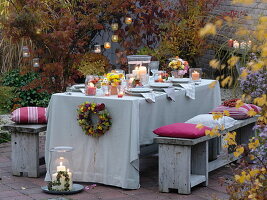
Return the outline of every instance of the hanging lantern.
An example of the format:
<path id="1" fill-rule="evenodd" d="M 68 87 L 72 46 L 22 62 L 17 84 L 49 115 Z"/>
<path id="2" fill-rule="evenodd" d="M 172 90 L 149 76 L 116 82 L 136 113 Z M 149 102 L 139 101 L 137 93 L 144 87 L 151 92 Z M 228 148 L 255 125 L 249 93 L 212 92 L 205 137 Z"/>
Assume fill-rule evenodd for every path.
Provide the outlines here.
<path id="1" fill-rule="evenodd" d="M 37 67 L 36 68 L 40 66 L 39 59 L 40 58 L 34 58 L 33 61 L 33 67 Z"/>
<path id="2" fill-rule="evenodd" d="M 126 17 L 125 19 L 125 23 L 129 25 L 129 24 L 133 23 L 131 22 L 133 21 L 131 17 Z"/>
<path id="3" fill-rule="evenodd" d="M 111 47 L 111 43 L 109 42 L 105 42 L 104 45 L 105 50 L 106 49 L 110 49 Z"/>
<path id="4" fill-rule="evenodd" d="M 112 30 L 114 31 L 118 30 L 118 25 L 119 27 L 118 23 L 112 23 L 111 26 Z"/>
<path id="5" fill-rule="evenodd" d="M 112 35 L 112 42 L 118 42 L 118 35 Z"/>
<path id="6" fill-rule="evenodd" d="M 23 46 L 22 49 L 22 53 L 23 57 L 26 57 L 24 58 L 29 57 L 30 57 L 30 54 L 28 46 Z"/>
<path id="7" fill-rule="evenodd" d="M 99 45 L 94 45 L 94 52 L 97 53 L 101 53 L 101 46 Z"/>
<path id="8" fill-rule="evenodd" d="M 39 28 L 36 29 L 36 34 L 39 34 L 37 35 L 41 34 L 42 30 Z"/>

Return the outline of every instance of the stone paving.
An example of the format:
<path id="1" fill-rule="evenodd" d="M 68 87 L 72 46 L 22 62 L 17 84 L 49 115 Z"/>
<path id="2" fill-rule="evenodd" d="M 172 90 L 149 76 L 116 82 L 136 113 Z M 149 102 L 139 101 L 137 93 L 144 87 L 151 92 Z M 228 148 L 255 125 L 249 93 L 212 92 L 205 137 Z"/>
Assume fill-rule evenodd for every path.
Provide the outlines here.
<path id="1" fill-rule="evenodd" d="M 193 188 L 191 195 L 179 195 L 176 193 L 158 193 L 158 159 L 157 155 L 147 157 L 140 159 L 141 173 L 141 188 L 137 190 L 126 190 L 114 187 L 98 184 L 93 189 L 85 190 L 78 194 L 66 196 L 54 195 L 46 194 L 42 192 L 41 187 L 47 184 L 44 181 L 44 175 L 40 178 L 14 177 L 11 173 L 11 148 L 10 143 L 0 144 L 0 200 L 78 200 L 169 200 L 181 200 L 179 199 L 188 200 L 229 199 L 225 189 L 225 183 L 223 187 L 219 181 L 220 177 L 227 177 L 231 176 L 231 170 L 227 167 L 222 168 L 210 173 L 209 183 L 209 187 L 203 187 L 201 186 Z M 90 186 L 94 183 L 81 183 L 85 186 Z"/>

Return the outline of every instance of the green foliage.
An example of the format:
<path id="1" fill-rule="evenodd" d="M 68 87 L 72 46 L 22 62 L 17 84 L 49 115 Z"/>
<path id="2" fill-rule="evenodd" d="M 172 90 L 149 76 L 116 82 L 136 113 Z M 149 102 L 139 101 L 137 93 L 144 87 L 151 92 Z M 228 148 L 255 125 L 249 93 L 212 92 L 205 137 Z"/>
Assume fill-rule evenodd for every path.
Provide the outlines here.
<path id="1" fill-rule="evenodd" d="M 0 114 L 8 113 L 11 109 L 11 105 L 10 102 L 12 102 L 12 101 L 15 97 L 14 92 L 13 94 L 14 88 L 6 86 L 0 86 Z"/>
<path id="2" fill-rule="evenodd" d="M 1 132 L 1 127 L 0 129 L 0 144 L 3 143 L 5 143 L 11 141 L 11 137 L 9 133 L 7 132 Z"/>
<path id="3" fill-rule="evenodd" d="M 47 91 L 42 91 L 40 86 L 31 87 L 27 87 L 32 81 L 37 80 L 39 79 L 39 75 L 37 73 L 33 72 L 28 72 L 24 74 L 23 74 L 17 69 L 15 69 L 3 75 L 2 79 L 2 83 L 4 87 L 5 86 L 13 87 L 10 93 L 8 93 L 9 95 L 9 99 L 6 103 L 6 106 L 3 108 L 7 108 L 8 110 L 18 108 L 16 107 L 29 106 L 38 106 L 45 107 L 48 105 L 49 101 L 51 95 L 46 92 Z"/>

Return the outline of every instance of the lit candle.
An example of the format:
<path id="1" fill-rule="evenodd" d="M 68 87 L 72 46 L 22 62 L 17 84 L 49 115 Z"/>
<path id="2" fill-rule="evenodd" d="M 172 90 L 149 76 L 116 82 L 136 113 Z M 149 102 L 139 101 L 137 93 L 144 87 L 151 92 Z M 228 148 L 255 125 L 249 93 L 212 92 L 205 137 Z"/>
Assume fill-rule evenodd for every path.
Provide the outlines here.
<path id="1" fill-rule="evenodd" d="M 33 61 L 33 67 L 39 67 L 40 66 L 39 62 L 39 58 L 34 58 Z"/>
<path id="2" fill-rule="evenodd" d="M 130 24 L 132 23 L 132 18 L 130 17 L 126 17 L 125 19 L 125 23 L 129 25 Z"/>
<path id="3" fill-rule="evenodd" d="M 42 30 L 39 28 L 36 29 L 36 34 L 39 34 L 37 35 L 41 34 Z"/>
<path id="4" fill-rule="evenodd" d="M 101 46 L 99 45 L 94 45 L 94 52 L 97 53 L 101 53 Z"/>
<path id="5" fill-rule="evenodd" d="M 119 92 L 118 94 L 118 98 L 122 98 L 124 95 L 124 93 L 123 92 Z"/>
<path id="6" fill-rule="evenodd" d="M 132 73 L 138 80 L 140 77 L 140 72 L 139 67 L 135 67 L 135 70 L 132 71 Z"/>
<path id="7" fill-rule="evenodd" d="M 163 82 L 162 75 L 159 75 L 157 81 L 158 82 Z"/>
<path id="8" fill-rule="evenodd" d="M 118 23 L 112 23 L 111 26 L 112 30 L 114 31 L 118 30 Z"/>
<path id="9" fill-rule="evenodd" d="M 248 41 L 247 46 L 249 48 L 253 47 L 252 46 L 252 41 Z"/>
<path id="10" fill-rule="evenodd" d="M 86 93 L 87 95 L 92 96 L 96 95 L 96 88 L 93 83 L 90 82 L 87 88 Z"/>
<path id="11" fill-rule="evenodd" d="M 66 171 L 66 168 L 63 164 L 62 166 L 62 162 L 61 161 L 59 166 L 57 166 L 57 172 L 62 171 Z"/>
<path id="12" fill-rule="evenodd" d="M 147 74 L 147 68 L 144 66 L 140 66 L 139 68 L 139 72 L 140 76 L 143 75 Z"/>
<path id="13" fill-rule="evenodd" d="M 65 181 L 65 177 L 66 176 L 62 175 L 59 180 L 60 184 L 61 185 L 52 186 L 52 189 L 57 190 L 63 190 L 65 189 L 66 179 Z M 72 190 L 73 183 L 72 178 L 72 174 L 69 170 L 68 168 L 67 173 L 69 177 L 69 190 Z M 52 182 L 55 181 L 57 181 L 57 176 L 59 171 L 57 172 L 52 174 Z"/>
<path id="14" fill-rule="evenodd" d="M 228 40 L 228 45 L 229 47 L 233 47 L 233 40 L 231 39 Z"/>
<path id="15" fill-rule="evenodd" d="M 240 45 L 240 49 L 245 49 L 247 47 L 247 43 L 245 42 L 241 42 Z"/>
<path id="16" fill-rule="evenodd" d="M 200 79 L 200 75 L 199 72 L 195 71 L 194 72 L 193 71 L 191 75 L 192 79 L 193 80 L 199 80 Z"/>
<path id="17" fill-rule="evenodd" d="M 22 53 L 23 57 L 29 57 L 30 55 L 29 48 L 27 46 L 23 46 L 22 49 Z"/>
<path id="18" fill-rule="evenodd" d="M 112 42 L 118 42 L 118 35 L 112 35 Z"/>
<path id="19" fill-rule="evenodd" d="M 105 42 L 104 45 L 105 50 L 106 49 L 110 49 L 111 47 L 111 43 L 109 42 Z"/>
<path id="20" fill-rule="evenodd" d="M 239 48 L 239 42 L 235 40 L 234 39 L 233 46 L 235 48 Z"/>

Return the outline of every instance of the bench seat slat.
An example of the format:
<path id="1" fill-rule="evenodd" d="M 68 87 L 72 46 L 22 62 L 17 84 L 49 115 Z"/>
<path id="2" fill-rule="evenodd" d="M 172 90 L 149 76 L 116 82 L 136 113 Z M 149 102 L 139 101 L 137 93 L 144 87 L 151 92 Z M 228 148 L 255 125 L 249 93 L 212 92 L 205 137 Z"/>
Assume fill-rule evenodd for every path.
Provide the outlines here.
<path id="1" fill-rule="evenodd" d="M 13 124 L 4 125 L 3 128 L 3 129 L 7 130 L 11 132 L 15 132 L 28 133 L 37 133 L 41 132 L 46 131 L 47 125 L 45 124 L 17 124 L 13 123 Z"/>

